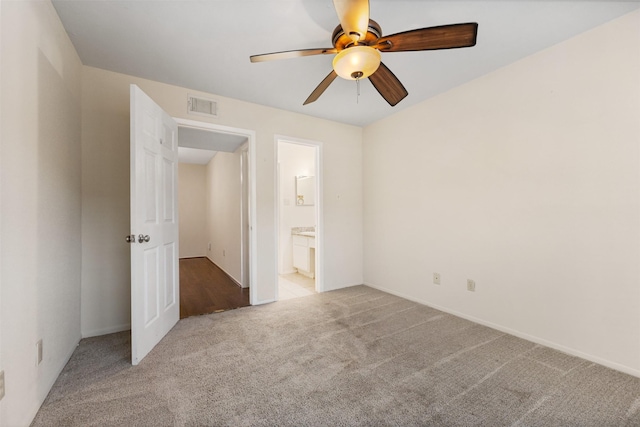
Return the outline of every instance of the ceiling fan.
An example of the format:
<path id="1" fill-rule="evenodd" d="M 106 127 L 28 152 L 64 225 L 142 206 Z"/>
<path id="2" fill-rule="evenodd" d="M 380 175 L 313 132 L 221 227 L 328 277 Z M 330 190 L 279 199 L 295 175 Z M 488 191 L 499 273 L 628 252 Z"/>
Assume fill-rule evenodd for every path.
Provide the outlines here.
<path id="1" fill-rule="evenodd" d="M 323 54 L 336 54 L 333 60 L 333 69 L 308 97 L 303 105 L 316 101 L 334 80 L 338 76 L 345 79 L 358 81 L 363 78 L 368 78 L 379 93 L 393 107 L 409 94 L 400 81 L 381 61 L 381 52 L 419 51 L 471 47 L 476 44 L 478 23 L 463 23 L 417 29 L 382 37 L 381 27 L 369 17 L 369 0 L 332 0 L 340 22 L 332 34 L 333 48 L 306 49 L 254 55 L 250 57 L 251 62 L 258 62 Z"/>

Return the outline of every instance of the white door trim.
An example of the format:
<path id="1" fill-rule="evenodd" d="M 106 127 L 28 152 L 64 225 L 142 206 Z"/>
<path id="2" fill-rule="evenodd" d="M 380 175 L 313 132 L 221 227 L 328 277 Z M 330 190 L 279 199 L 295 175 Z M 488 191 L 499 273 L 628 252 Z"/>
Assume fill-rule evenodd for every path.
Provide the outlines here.
<path id="1" fill-rule="evenodd" d="M 249 241 L 250 237 L 248 230 L 250 230 L 249 217 L 249 189 L 248 150 L 248 142 L 241 147 L 240 183 L 241 199 L 241 222 L 240 229 L 242 253 L 241 254 L 241 266 L 240 283 L 243 288 L 247 288 L 247 281 L 250 285 L 250 256 L 247 249 L 252 247 Z"/>
<path id="2" fill-rule="evenodd" d="M 275 291 L 276 301 L 278 297 L 279 256 L 280 226 L 280 200 L 278 154 L 278 143 L 282 142 L 307 146 L 315 148 L 316 189 L 316 195 L 315 214 L 317 223 L 316 226 L 316 238 L 315 258 L 316 272 L 315 276 L 317 293 L 324 292 L 325 288 L 324 281 L 324 235 L 323 202 L 323 142 L 291 137 L 276 134 L 274 137 L 274 143 L 275 187 L 274 213 L 275 213 L 275 265 Z"/>
<path id="3" fill-rule="evenodd" d="M 258 301 L 258 289 L 259 285 L 257 272 L 258 258 L 257 248 L 256 201 L 256 135 L 255 131 L 198 121 L 174 117 L 179 127 L 184 127 L 248 137 L 248 168 L 249 190 L 249 226 L 250 230 L 249 243 L 249 261 L 250 265 L 249 280 L 250 284 L 249 288 L 250 300 L 250 305 L 258 305 L 270 301 Z"/>

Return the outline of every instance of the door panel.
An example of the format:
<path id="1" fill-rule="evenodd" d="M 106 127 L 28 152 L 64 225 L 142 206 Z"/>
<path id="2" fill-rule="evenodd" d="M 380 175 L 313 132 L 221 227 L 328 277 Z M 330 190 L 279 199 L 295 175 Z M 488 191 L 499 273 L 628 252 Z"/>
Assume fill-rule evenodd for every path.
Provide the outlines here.
<path id="1" fill-rule="evenodd" d="M 176 247 L 175 243 L 171 243 L 164 246 L 165 268 L 164 278 L 165 276 L 164 298 L 164 308 L 167 309 L 176 303 L 176 290 L 178 289 L 178 285 L 175 281 L 176 277 L 175 266 L 172 261 L 177 258 L 176 251 Z"/>
<path id="2" fill-rule="evenodd" d="M 144 323 L 145 327 L 150 325 L 158 316 L 158 297 L 157 293 L 159 277 L 158 272 L 158 264 L 157 249 L 155 248 L 144 251 L 144 293 L 143 298 L 145 318 L 144 319 Z"/>
<path id="3" fill-rule="evenodd" d="M 144 167 L 145 175 L 145 184 L 144 193 L 141 195 L 137 195 L 137 197 L 143 197 L 145 201 L 145 222 L 149 224 L 153 224 L 157 221 L 156 214 L 156 208 L 157 204 L 156 189 L 156 162 L 157 154 L 145 150 L 145 163 Z"/>
<path id="4" fill-rule="evenodd" d="M 170 223 L 174 222 L 174 216 L 176 209 L 174 197 L 176 192 L 174 186 L 176 179 L 174 172 L 175 167 L 174 163 L 165 158 L 163 164 L 164 169 L 163 174 L 165 179 L 164 188 L 165 192 L 164 197 L 164 221 Z"/>

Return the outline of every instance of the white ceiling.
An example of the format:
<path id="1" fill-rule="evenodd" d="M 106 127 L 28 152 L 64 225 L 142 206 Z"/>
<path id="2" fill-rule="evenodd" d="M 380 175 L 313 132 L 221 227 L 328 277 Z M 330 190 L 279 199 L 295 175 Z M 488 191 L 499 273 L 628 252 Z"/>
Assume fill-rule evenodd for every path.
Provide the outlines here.
<path id="1" fill-rule="evenodd" d="M 218 151 L 229 152 L 234 152 L 243 144 L 247 141 L 247 137 L 238 135 L 186 127 L 179 127 L 178 130 L 179 151 L 178 149 L 179 162 L 204 165 L 208 164 Z"/>
<path id="2" fill-rule="evenodd" d="M 330 35 L 338 22 L 331 0 L 214 0 L 202 1 L 180 0 L 146 1 L 52 0 L 83 63 L 87 65 L 242 100 L 360 126 L 365 125 L 469 81 L 640 7 L 640 1 L 492 1 L 476 0 L 466 1 L 370 0 L 371 17 L 380 24 L 385 35 L 418 28 L 464 22 L 479 22 L 478 43 L 472 48 L 422 52 L 382 53 L 383 61 L 403 83 L 410 95 L 395 107 L 389 107 L 367 80 L 361 84 L 361 96 L 356 98 L 356 82 L 337 79 L 315 103 L 303 107 L 302 102 L 331 70 L 332 55 L 326 55 L 250 64 L 249 55 L 296 49 L 331 47 Z M 219 102 L 219 113 L 224 116 L 224 102 Z"/>
<path id="3" fill-rule="evenodd" d="M 217 152 L 212 150 L 198 149 L 183 147 L 178 146 L 178 151 L 179 163 L 184 163 L 202 165 L 207 165 Z"/>
<path id="4" fill-rule="evenodd" d="M 247 141 L 247 137 L 239 135 L 186 127 L 178 127 L 178 136 L 179 146 L 197 149 L 231 152 L 235 152 L 241 145 Z"/>

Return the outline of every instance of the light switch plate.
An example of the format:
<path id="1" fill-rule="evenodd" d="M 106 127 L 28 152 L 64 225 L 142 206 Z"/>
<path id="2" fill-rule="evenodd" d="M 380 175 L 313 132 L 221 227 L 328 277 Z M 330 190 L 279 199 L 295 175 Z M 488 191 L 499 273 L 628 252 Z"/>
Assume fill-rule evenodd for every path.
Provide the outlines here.
<path id="1" fill-rule="evenodd" d="M 473 292 L 475 292 L 475 281 L 468 279 L 467 282 L 467 290 Z"/>
<path id="2" fill-rule="evenodd" d="M 43 342 L 41 338 L 36 344 L 37 354 L 37 365 L 38 365 L 42 362 L 43 358 Z"/>

